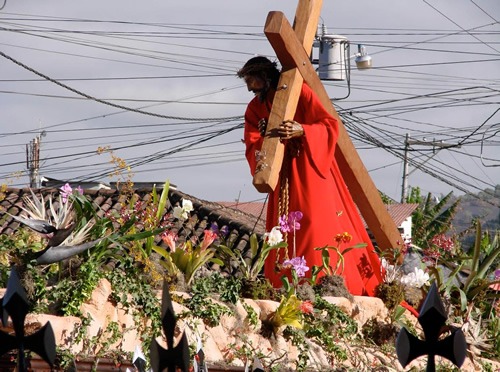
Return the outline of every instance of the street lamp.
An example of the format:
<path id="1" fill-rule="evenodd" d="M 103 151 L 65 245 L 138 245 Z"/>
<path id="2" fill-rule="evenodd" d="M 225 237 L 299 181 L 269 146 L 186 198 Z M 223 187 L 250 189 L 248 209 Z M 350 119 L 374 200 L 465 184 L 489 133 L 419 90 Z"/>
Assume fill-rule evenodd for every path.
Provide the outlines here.
<path id="1" fill-rule="evenodd" d="M 356 65 L 359 70 L 368 69 L 372 68 L 372 57 L 367 54 L 365 45 L 359 44 L 358 45 L 358 52 L 355 56 L 355 61 Z"/>

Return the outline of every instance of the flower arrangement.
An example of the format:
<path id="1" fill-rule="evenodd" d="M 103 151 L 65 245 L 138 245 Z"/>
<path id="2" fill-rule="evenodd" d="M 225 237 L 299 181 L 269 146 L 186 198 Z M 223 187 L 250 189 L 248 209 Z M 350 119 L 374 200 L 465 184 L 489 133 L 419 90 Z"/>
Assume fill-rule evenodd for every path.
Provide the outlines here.
<path id="1" fill-rule="evenodd" d="M 278 308 L 271 317 L 269 321 L 275 334 L 281 328 L 285 326 L 291 326 L 299 329 L 303 329 L 303 314 L 309 314 L 314 311 L 313 306 L 311 301 L 303 301 L 298 298 L 296 292 L 302 278 L 304 278 L 309 268 L 304 257 L 294 257 L 294 258 L 283 261 L 283 267 L 288 267 L 291 269 L 292 279 L 292 283 L 289 283 L 288 279 L 285 275 L 282 279 L 284 286 L 285 295 L 282 296 Z"/>
<path id="2" fill-rule="evenodd" d="M 43 197 L 26 200 L 23 208 L 30 218 L 41 217 L 55 225 L 64 226 L 69 216 L 78 222 L 73 235 L 87 231 L 82 240 L 92 239 L 98 236 L 107 238 L 97 246 L 85 253 L 81 273 L 90 276 L 82 290 L 74 291 L 78 294 L 90 292 L 93 284 L 100 275 L 101 265 L 115 253 L 120 253 L 120 269 L 126 269 L 121 289 L 130 287 L 130 280 L 144 277 L 148 269 L 148 262 L 154 260 L 160 267 L 162 276 L 180 274 L 191 285 L 202 283 L 202 278 L 195 275 L 201 268 L 212 262 L 225 264 L 222 256 L 232 254 L 231 258 L 237 262 L 238 276 L 231 276 L 232 283 L 221 278 L 214 297 L 222 301 L 223 296 L 234 299 L 233 304 L 241 297 L 238 285 L 231 286 L 241 279 L 262 280 L 261 274 L 264 263 L 273 249 L 287 248 L 286 233 L 294 233 L 301 228 L 302 214 L 297 211 L 281 217 L 279 225 L 274 227 L 260 241 L 256 235 L 251 236 L 249 242 L 250 254 L 244 258 L 240 252 L 232 248 L 226 230 L 219 231 L 216 224 L 205 229 L 199 241 L 184 237 L 182 229 L 194 209 L 193 203 L 186 199 L 180 200 L 179 205 L 171 207 L 167 195 L 169 187 L 166 182 L 160 195 L 154 188 L 149 199 L 144 202 L 138 202 L 131 196 L 122 210 L 97 215 L 94 204 L 82 195 L 79 189 L 66 185 L 61 188 L 59 200 Z M 301 345 L 305 345 L 320 333 L 323 343 L 333 349 L 337 340 L 327 338 L 338 334 L 326 328 L 321 332 L 316 322 L 319 317 L 326 317 L 324 325 L 332 325 L 330 312 L 325 313 L 325 304 L 321 302 L 320 291 L 314 301 L 304 299 L 300 290 L 303 286 L 314 282 L 315 274 L 338 275 L 344 273 L 344 255 L 366 244 L 352 245 L 352 238 L 347 231 L 334 236 L 332 246 L 318 247 L 323 259 L 322 265 L 310 267 L 303 256 L 292 255 L 280 264 L 291 274 L 283 278 L 283 291 L 276 309 L 267 320 L 277 334 L 282 332 L 286 336 L 295 332 L 310 338 Z M 466 296 L 451 287 L 449 293 L 457 296 L 450 300 L 450 306 L 464 298 L 471 311 L 467 313 L 470 318 L 490 314 L 488 319 L 481 322 L 491 335 L 500 335 L 498 327 L 500 271 L 498 267 L 498 240 L 489 239 L 483 234 L 478 234 L 478 243 L 470 253 L 457 263 L 457 267 L 474 268 L 467 286 L 460 288 Z M 382 259 L 384 284 L 399 284 L 407 292 L 413 289 L 423 293 L 431 281 L 437 279 L 432 268 L 434 263 L 440 264 L 446 253 L 442 253 L 438 260 L 427 262 L 428 266 L 415 268 L 405 275 L 395 261 Z M 147 302 L 142 299 L 150 293 L 146 286 L 135 286 L 140 294 L 134 293 L 134 301 L 140 298 L 140 304 L 150 320 L 153 316 L 149 309 L 157 309 L 156 297 Z M 114 300 L 119 301 L 130 301 L 129 292 L 122 291 Z M 65 297 L 58 297 L 70 307 L 79 308 Z M 437 237 L 433 243 L 442 246 L 446 241 Z M 336 264 L 329 263 L 332 253 L 338 256 Z M 477 315 L 474 309 L 480 305 L 483 315 Z M 445 251 L 455 252 L 459 249 L 455 246 L 450 249 L 439 248 Z M 212 309 L 213 319 L 219 319 L 218 312 Z M 486 296 L 482 296 L 483 288 L 487 288 Z M 458 314 L 461 306 L 452 309 Z M 211 295 L 204 293 L 201 297 L 206 298 Z M 53 270 L 42 268 L 47 273 Z M 57 288 L 50 292 L 62 291 Z M 4 247 L 0 247 L 0 253 L 4 251 Z M 498 340 L 495 347 L 500 348 Z M 442 282 L 442 289 L 447 282 Z M 65 288 L 75 288 L 69 285 Z"/>
<path id="3" fill-rule="evenodd" d="M 135 257 L 137 261 L 144 263 L 147 270 L 151 271 L 157 279 L 165 276 L 152 268 L 151 257 L 152 252 L 157 253 L 162 259 L 158 261 L 166 271 L 166 276 L 175 277 L 182 274 L 187 285 L 190 285 L 197 271 L 209 262 L 217 263 L 222 265 L 222 261 L 214 256 L 217 249 L 212 245 L 218 235 L 212 230 L 208 229 L 204 230 L 204 238 L 200 243 L 190 239 L 178 245 L 178 230 L 189 217 L 194 208 L 191 200 L 183 199 L 181 205 L 173 208 L 173 219 L 166 213 L 169 189 L 169 181 L 163 185 L 162 193 L 159 197 L 154 186 L 151 196 L 150 203 L 145 205 L 134 203 L 134 210 L 125 212 L 123 222 L 127 223 L 131 215 L 137 228 L 143 227 L 144 241 L 135 236 L 132 246 L 136 252 Z M 168 248 L 157 245 L 155 239 L 158 233 Z"/>

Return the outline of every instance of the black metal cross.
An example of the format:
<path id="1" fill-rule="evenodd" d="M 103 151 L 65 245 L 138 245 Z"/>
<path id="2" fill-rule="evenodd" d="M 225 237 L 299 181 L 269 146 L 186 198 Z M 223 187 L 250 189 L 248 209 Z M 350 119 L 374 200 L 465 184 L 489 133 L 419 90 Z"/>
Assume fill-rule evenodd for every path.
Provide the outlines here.
<path id="1" fill-rule="evenodd" d="M 174 347 L 174 334 L 176 323 L 176 319 L 167 285 L 164 281 L 162 299 L 162 311 L 161 315 L 162 323 L 162 327 L 166 338 L 168 350 L 166 350 L 154 339 L 151 343 L 150 354 L 151 366 L 154 372 L 164 371 L 165 369 L 169 372 L 177 372 L 177 368 L 184 372 L 188 372 L 190 359 L 188 341 L 185 333 L 184 332 L 177 346 Z"/>
<path id="2" fill-rule="evenodd" d="M 194 366 L 194 372 L 207 372 L 208 370 L 205 359 L 205 354 L 203 350 L 201 339 L 198 338 L 197 352 L 196 352 L 193 364 Z"/>
<path id="3" fill-rule="evenodd" d="M 434 281 L 425 300 L 418 318 L 419 322 L 423 328 L 425 340 L 421 340 L 410 333 L 404 328 L 401 329 L 396 340 L 396 350 L 399 362 L 404 367 L 417 358 L 423 355 L 428 355 L 427 367 L 426 371 L 431 372 L 435 372 L 435 356 L 438 355 L 448 359 L 458 367 L 462 365 L 465 359 L 467 346 L 464 334 L 461 329 L 451 329 L 451 334 L 442 339 L 438 339 L 445 329 L 444 327 L 447 317 L 442 301 L 438 293 L 437 287 Z"/>
<path id="4" fill-rule="evenodd" d="M 21 372 L 27 371 L 27 366 L 25 354 L 25 350 L 30 350 L 36 353 L 52 367 L 54 363 L 56 352 L 56 347 L 54 333 L 49 322 L 36 332 L 28 336 L 24 335 L 24 322 L 29 309 L 29 304 L 25 291 L 21 285 L 18 275 L 14 267 L 10 273 L 7 287 L 5 295 L 0 302 L 0 311 L 2 323 L 7 326 L 8 315 L 12 319 L 15 335 L 10 335 L 0 330 L 0 356 L 14 349 L 18 349 L 17 370 Z"/>

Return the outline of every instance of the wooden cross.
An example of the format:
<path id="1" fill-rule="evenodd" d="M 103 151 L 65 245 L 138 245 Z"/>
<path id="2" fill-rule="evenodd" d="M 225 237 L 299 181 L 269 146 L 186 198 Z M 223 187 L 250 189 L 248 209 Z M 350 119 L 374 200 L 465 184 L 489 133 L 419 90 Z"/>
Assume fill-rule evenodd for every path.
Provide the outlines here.
<path id="1" fill-rule="evenodd" d="M 338 121 L 339 135 L 335 156 L 343 177 L 356 204 L 381 249 L 389 249 L 401 244 L 401 235 L 382 201 L 378 191 L 362 162 L 347 132 L 310 60 L 310 53 L 316 32 L 322 4 L 322 0 L 299 0 L 293 29 L 282 12 L 273 11 L 268 14 L 264 31 L 283 67 L 268 122 L 267 133 L 273 133 L 283 121 L 294 117 L 303 81 L 316 93 L 326 110 Z M 253 183 L 258 191 L 270 193 L 276 187 L 284 155 L 284 146 L 277 137 L 266 134 L 261 151 L 262 156 L 257 165 L 258 172 L 254 175 Z"/>

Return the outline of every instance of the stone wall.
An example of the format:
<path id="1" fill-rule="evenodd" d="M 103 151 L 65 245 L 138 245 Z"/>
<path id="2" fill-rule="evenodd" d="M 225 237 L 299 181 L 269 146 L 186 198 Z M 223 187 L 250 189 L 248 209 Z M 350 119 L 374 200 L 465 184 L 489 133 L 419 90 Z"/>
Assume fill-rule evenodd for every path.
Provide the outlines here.
<path id="1" fill-rule="evenodd" d="M 294 366 L 298 355 L 297 348 L 280 335 L 266 339 L 259 333 L 263 319 L 265 319 L 276 310 L 278 303 L 272 301 L 243 299 L 242 301 L 253 308 L 259 320 L 257 325 L 249 324 L 247 313 L 241 300 L 231 309 L 235 316 L 222 316 L 219 325 L 212 327 L 206 326 L 201 319 L 189 318 L 177 322 L 179 338 L 181 332 L 185 331 L 190 344 L 196 345 L 198 338 L 202 340 L 207 362 L 212 365 L 220 365 L 242 367 L 246 362 L 235 357 L 235 350 L 241 347 L 251 347 L 267 356 L 265 361 L 277 360 L 287 365 L 290 371 L 295 370 Z M 106 330 L 110 322 L 117 322 L 122 328 L 122 337 L 111 349 L 132 353 L 141 342 L 138 336 L 132 314 L 126 312 L 120 305 L 116 305 L 109 301 L 112 289 L 108 280 L 101 280 L 90 300 L 81 306 L 81 311 L 92 319 L 87 330 L 87 337 L 106 337 Z M 403 371 L 393 351 L 391 353 L 383 352 L 381 348 L 346 343 L 339 345 L 345 348 L 349 357 L 347 361 L 340 363 L 332 362 L 330 357 L 321 347 L 311 342 L 309 358 L 312 371 L 326 371 L 336 367 L 351 367 L 360 370 L 373 370 L 384 365 L 387 371 Z M 83 342 L 75 342 L 75 336 L 82 323 L 78 317 L 60 317 L 43 314 L 29 314 L 26 319 L 26 328 L 35 329 L 50 321 L 54 331 L 57 345 L 65 349 L 69 349 L 75 355 L 83 351 Z M 345 298 L 325 297 L 327 301 L 338 306 L 356 321 L 360 329 L 371 317 L 381 321 L 388 319 L 389 313 L 380 298 L 355 296 L 352 301 Z M 481 367 L 477 360 L 475 364 L 468 357 L 462 370 L 471 371 L 480 371 Z M 421 358 L 410 365 L 406 370 L 413 366 L 424 370 L 425 359 Z M 174 310 L 176 314 L 189 310 L 182 305 L 174 302 Z M 417 319 L 408 312 L 404 316 L 418 328 Z M 184 293 L 172 293 L 172 297 L 188 295 Z M 494 369 L 500 371 L 500 364 L 493 363 Z M 162 293 L 157 293 L 160 300 Z M 0 290 L 0 296 L 4 295 Z"/>

